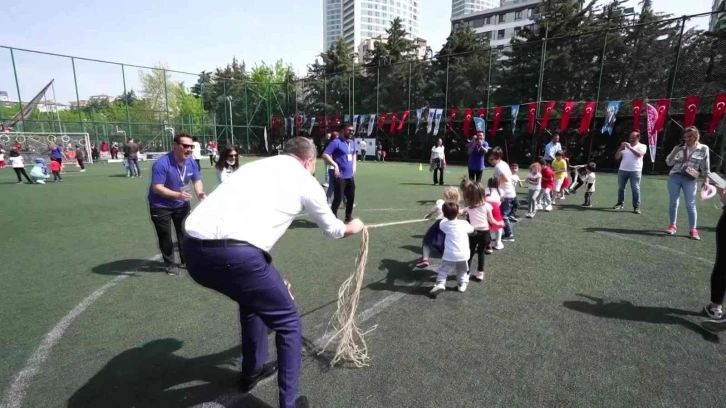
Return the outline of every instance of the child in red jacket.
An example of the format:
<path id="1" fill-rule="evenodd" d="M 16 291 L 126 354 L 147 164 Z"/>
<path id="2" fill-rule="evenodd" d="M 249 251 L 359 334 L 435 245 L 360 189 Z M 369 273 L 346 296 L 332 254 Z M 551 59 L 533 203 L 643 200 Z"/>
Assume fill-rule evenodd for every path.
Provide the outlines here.
<path id="1" fill-rule="evenodd" d="M 554 172 L 547 164 L 543 157 L 539 157 L 537 161 L 542 167 L 542 172 L 541 191 L 538 200 L 539 204 L 537 209 L 542 209 L 545 211 L 552 211 L 552 191 L 555 186 L 555 176 Z"/>

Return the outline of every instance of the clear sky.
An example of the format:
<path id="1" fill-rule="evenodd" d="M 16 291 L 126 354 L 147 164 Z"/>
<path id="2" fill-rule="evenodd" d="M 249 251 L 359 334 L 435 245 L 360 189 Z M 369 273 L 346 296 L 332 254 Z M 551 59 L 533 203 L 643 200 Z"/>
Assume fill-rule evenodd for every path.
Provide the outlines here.
<path id="1" fill-rule="evenodd" d="M 171 69 L 195 73 L 225 65 L 236 57 L 251 66 L 262 61 L 269 63 L 282 59 L 293 66 L 296 73 L 304 75 L 308 64 L 322 51 L 323 37 L 322 16 L 323 0 L 220 0 L 216 1 L 142 0 L 109 1 L 105 0 L 79 0 L 68 2 L 53 0 L 7 1 L 3 13 L 5 17 L 0 24 L 0 45 L 16 47 L 103 60 L 148 66 L 164 63 Z M 51 79 L 55 79 L 56 99 L 63 104 L 75 99 L 72 65 L 68 59 L 16 52 L 15 57 L 23 101 L 28 100 Z M 123 92 L 122 69 L 114 65 L 75 61 L 80 99 L 102 92 L 114 96 Z M 434 52 L 439 50 L 450 31 L 451 0 L 419 0 L 421 11 L 420 37 L 427 39 Z M 710 11 L 711 0 L 654 0 L 656 10 L 679 15 Z M 9 52 L 0 48 L 0 89 L 8 92 L 11 99 L 18 99 Z M 126 67 L 125 73 L 128 88 L 138 87 L 139 69 Z M 194 76 L 177 74 L 172 79 L 191 85 L 197 80 Z M 699 25 L 708 24 L 705 18 L 698 21 Z M 630 4 L 637 7 L 638 0 L 630 0 Z"/>

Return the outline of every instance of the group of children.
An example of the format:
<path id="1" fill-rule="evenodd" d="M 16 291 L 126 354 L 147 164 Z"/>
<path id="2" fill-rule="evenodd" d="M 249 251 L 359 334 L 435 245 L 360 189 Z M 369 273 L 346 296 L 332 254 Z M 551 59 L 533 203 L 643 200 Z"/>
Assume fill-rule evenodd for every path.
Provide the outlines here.
<path id="1" fill-rule="evenodd" d="M 517 222 L 518 199 L 514 198 L 508 214 L 502 214 L 502 205 L 503 201 L 499 178 L 492 177 L 488 179 L 486 188 L 480 183 L 465 177 L 458 188 L 450 186 L 444 190 L 443 199 L 438 200 L 433 208 L 426 214 L 425 218 L 435 217 L 436 221 L 427 231 L 423 238 L 422 257 L 417 266 L 426 267 L 430 265 L 429 259 L 432 249 L 442 254 L 442 261 L 437 270 L 436 284 L 429 293 L 434 297 L 446 290 L 446 279 L 452 271 L 456 272 L 458 291 L 465 292 L 470 278 L 482 282 L 485 277 L 485 255 L 504 248 L 502 239 L 505 217 L 508 222 Z M 550 165 L 541 156 L 531 166 L 524 182 L 517 175 L 519 168 L 515 163 L 510 166 L 511 174 L 508 183 L 521 187 L 526 183 L 528 190 L 527 200 L 528 208 L 527 218 L 533 218 L 538 210 L 551 211 L 554 200 L 563 199 L 566 194 L 574 194 L 583 184 L 587 185 L 583 207 L 592 207 L 591 197 L 595 190 L 595 163 L 570 167 L 559 151 Z M 470 273 L 475 254 L 477 258 L 477 267 L 476 272 Z M 458 205 L 463 195 L 463 209 Z M 572 179 L 568 178 L 568 170 L 572 171 Z"/>
<path id="2" fill-rule="evenodd" d="M 9 162 L 16 174 L 19 185 L 23 183 L 22 178 L 23 176 L 30 184 L 44 184 L 50 177 L 49 171 L 53 174 L 54 181 L 63 181 L 61 176 L 62 164 L 60 160 L 51 160 L 49 165 L 46 165 L 45 160 L 41 157 L 35 158 L 33 166 L 29 174 L 25 171 L 25 166 L 23 157 L 17 150 L 13 149 L 10 153 L 9 158 Z"/>

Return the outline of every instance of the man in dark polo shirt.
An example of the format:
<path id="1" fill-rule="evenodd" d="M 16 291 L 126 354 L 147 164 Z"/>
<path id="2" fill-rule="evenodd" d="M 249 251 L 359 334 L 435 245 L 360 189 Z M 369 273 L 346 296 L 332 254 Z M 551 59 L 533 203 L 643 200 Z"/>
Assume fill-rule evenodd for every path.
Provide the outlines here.
<path id="1" fill-rule="evenodd" d="M 193 145 L 192 137 L 186 134 L 175 135 L 172 151 L 158 159 L 152 166 L 151 182 L 148 195 L 151 218 L 156 231 L 160 250 L 169 275 L 179 275 L 179 269 L 174 260 L 173 244 L 171 236 L 171 222 L 173 222 L 180 254 L 180 262 L 183 267 L 185 263 L 181 245 L 184 234 L 183 224 L 191 209 L 190 202 L 191 196 L 188 190 L 188 184 L 191 179 L 196 195 L 200 201 L 204 200 L 205 196 L 198 166 L 191 157 Z"/>
<path id="2" fill-rule="evenodd" d="M 355 196 L 355 183 L 354 178 L 356 171 L 357 158 L 355 141 L 352 138 L 354 131 L 353 126 L 349 124 L 344 124 L 343 129 L 343 135 L 337 139 L 332 141 L 325 149 L 323 154 L 323 158 L 327 164 L 334 167 L 335 179 L 329 182 L 334 183 L 334 195 L 331 207 L 333 213 L 337 216 L 337 212 L 344 194 L 345 196 L 345 222 L 351 222 Z"/>

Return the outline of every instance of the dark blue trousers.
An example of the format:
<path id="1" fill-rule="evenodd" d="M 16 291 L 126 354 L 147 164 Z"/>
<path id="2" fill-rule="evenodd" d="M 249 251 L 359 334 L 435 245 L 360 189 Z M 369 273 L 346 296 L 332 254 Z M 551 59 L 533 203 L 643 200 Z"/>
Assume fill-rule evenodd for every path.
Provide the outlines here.
<path id="1" fill-rule="evenodd" d="M 185 236 L 183 244 L 188 273 L 199 284 L 228 296 L 239 304 L 241 330 L 242 334 L 242 376 L 251 376 L 260 372 L 268 356 L 267 344 L 268 328 L 275 330 L 278 361 L 279 407 L 295 407 L 301 361 L 302 337 L 302 326 L 298 310 L 285 285 L 281 276 L 272 264 L 269 255 L 262 250 L 252 246 L 239 246 L 213 247 L 207 246 L 201 241 Z"/>

